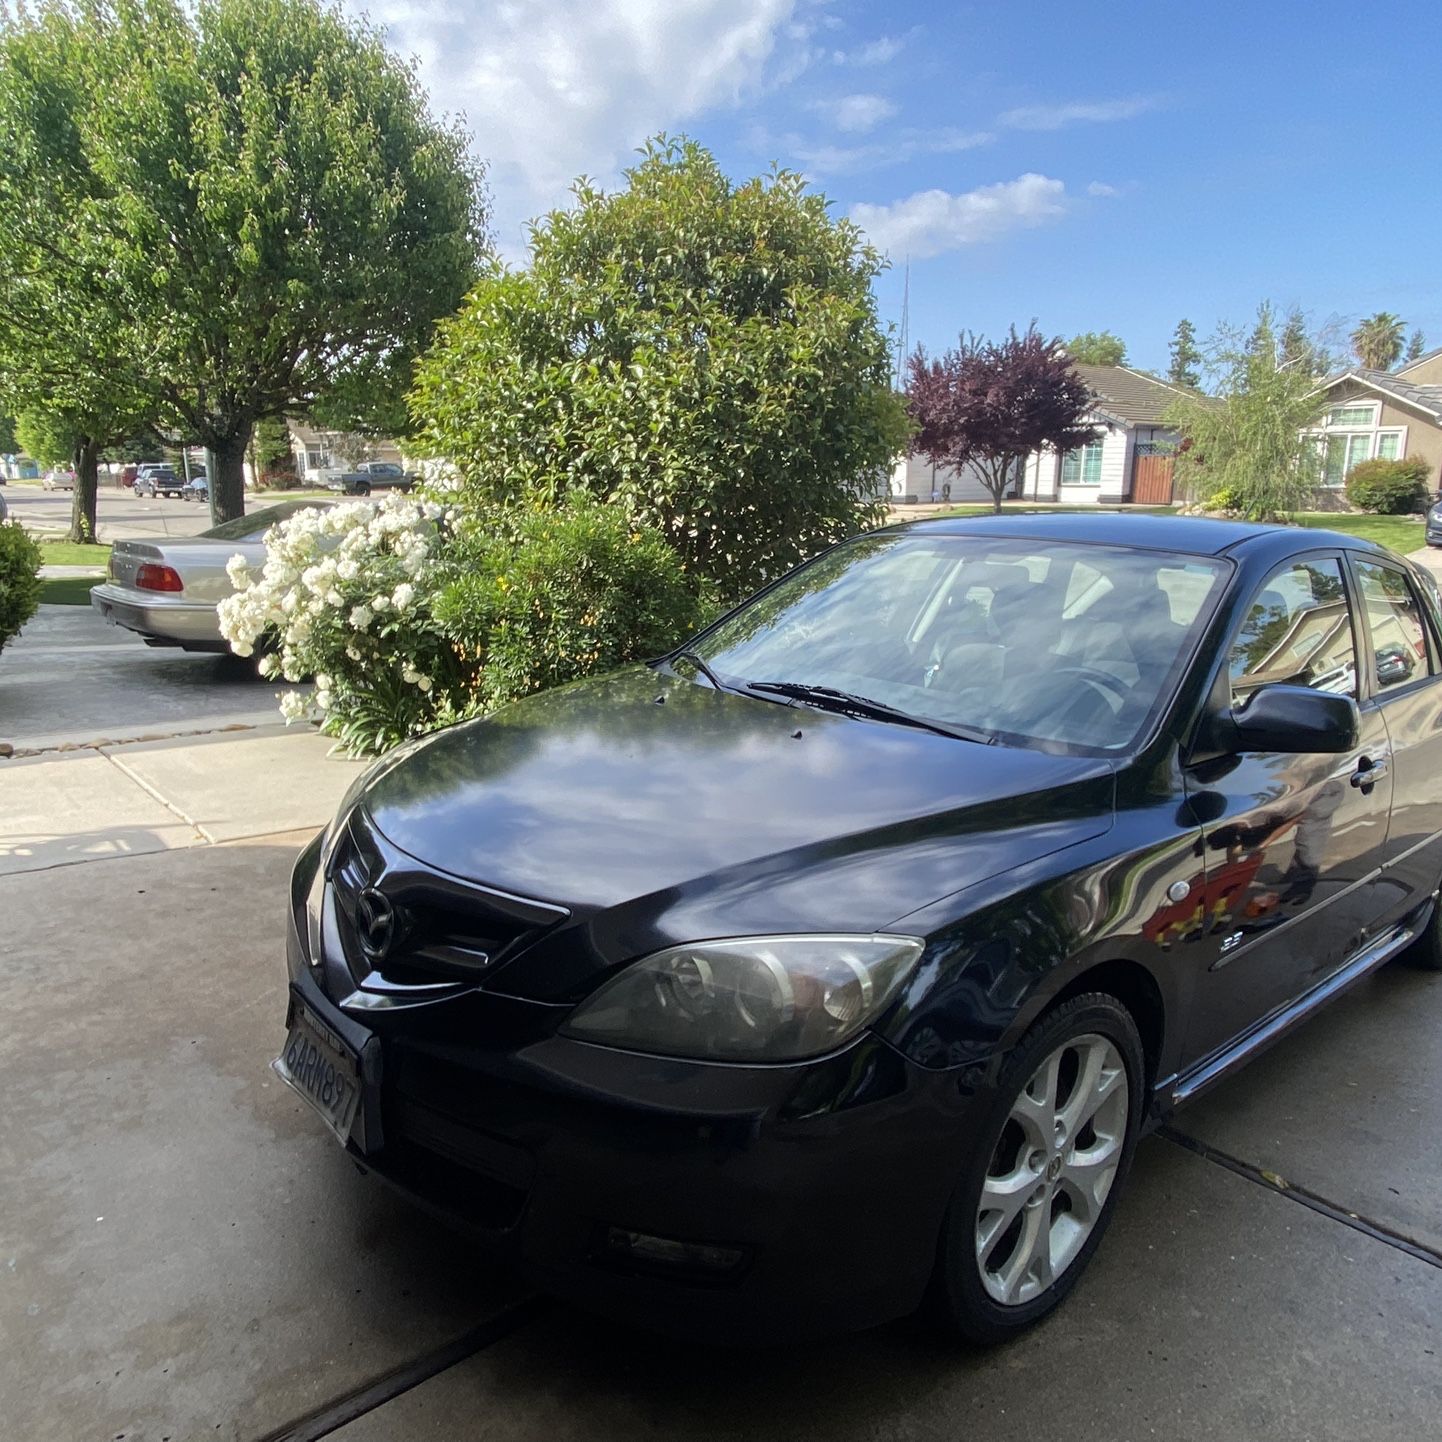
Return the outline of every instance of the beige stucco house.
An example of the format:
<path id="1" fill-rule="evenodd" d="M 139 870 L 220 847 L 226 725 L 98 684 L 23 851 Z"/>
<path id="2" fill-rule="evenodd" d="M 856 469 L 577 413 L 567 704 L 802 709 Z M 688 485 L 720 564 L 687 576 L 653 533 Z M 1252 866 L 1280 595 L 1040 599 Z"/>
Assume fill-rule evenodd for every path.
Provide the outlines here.
<path id="1" fill-rule="evenodd" d="M 1348 471 L 1363 459 L 1421 457 L 1428 465 L 1428 486 L 1434 493 L 1442 488 L 1442 348 L 1438 348 L 1391 372 L 1355 367 L 1328 378 L 1320 388 L 1324 408 L 1313 434 L 1318 438 L 1322 462 L 1321 489 L 1341 490 Z"/>

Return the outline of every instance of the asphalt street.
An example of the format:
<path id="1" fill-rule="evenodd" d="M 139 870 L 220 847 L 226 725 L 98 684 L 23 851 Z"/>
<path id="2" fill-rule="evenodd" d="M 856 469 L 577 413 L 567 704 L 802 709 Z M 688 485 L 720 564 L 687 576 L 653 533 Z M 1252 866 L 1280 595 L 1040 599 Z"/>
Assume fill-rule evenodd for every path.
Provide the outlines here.
<path id="1" fill-rule="evenodd" d="M 97 514 L 98 539 L 105 542 L 154 536 L 191 536 L 210 527 L 209 507 L 176 499 L 135 497 L 133 491 L 103 485 L 98 495 Z M 70 492 L 46 491 L 38 486 L 13 483 L 6 485 L 4 494 L 11 518 L 20 521 L 33 532 L 61 534 L 69 530 L 72 498 Z M 248 495 L 248 507 L 253 508 L 265 502 Z"/>
<path id="2" fill-rule="evenodd" d="M 267 1069 L 284 1036 L 284 888 L 295 851 L 329 815 L 358 765 L 330 757 L 324 738 L 276 725 L 270 688 L 223 659 L 147 651 L 80 608 L 48 608 L 0 662 L 0 736 L 33 754 L 0 762 L 0 1409 L 0 1436 L 28 1442 L 367 1439 L 874 1439 L 1278 1439 L 1282 1442 L 1415 1442 L 1438 1435 L 1442 1382 L 1442 978 L 1392 964 L 1143 1144 L 1114 1228 L 1065 1308 L 1018 1343 L 988 1352 L 953 1347 L 908 1322 L 853 1337 L 774 1350 L 701 1348 L 683 1334 L 631 1331 L 530 1293 L 514 1276 L 356 1172 L 309 1111 Z"/>

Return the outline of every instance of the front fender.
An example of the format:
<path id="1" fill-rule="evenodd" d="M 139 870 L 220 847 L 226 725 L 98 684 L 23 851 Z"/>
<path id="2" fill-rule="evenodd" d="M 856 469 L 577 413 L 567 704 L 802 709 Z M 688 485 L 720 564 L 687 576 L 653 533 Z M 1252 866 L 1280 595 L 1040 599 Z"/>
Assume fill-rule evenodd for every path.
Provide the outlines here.
<path id="1" fill-rule="evenodd" d="M 910 1060 L 928 1068 L 982 1067 L 990 1071 L 1056 998 L 1096 967 L 1120 962 L 1143 968 L 1161 998 L 1162 1032 L 1157 1050 L 1158 1075 L 1174 1071 L 1191 984 L 1186 925 L 1188 903 L 1172 901 L 1167 890 L 1181 880 L 1198 892 L 1204 879 L 1200 829 L 1182 809 L 1170 804 L 1119 814 L 1116 829 L 1010 870 L 891 924 L 888 929 L 928 935 L 928 945 L 914 978 L 877 1029 Z"/>

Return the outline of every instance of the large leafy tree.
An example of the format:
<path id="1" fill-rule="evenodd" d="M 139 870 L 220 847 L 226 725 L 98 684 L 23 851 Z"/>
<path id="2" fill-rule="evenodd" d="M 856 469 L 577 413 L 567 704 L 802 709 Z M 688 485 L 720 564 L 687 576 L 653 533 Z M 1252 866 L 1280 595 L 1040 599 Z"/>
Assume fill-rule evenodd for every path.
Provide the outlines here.
<path id="1" fill-rule="evenodd" d="M 1176 456 L 1176 479 L 1183 492 L 1203 501 L 1225 494 L 1227 503 L 1255 519 L 1268 519 L 1300 509 L 1317 486 L 1319 461 L 1315 440 L 1306 432 L 1316 421 L 1320 407 L 1316 377 L 1307 365 L 1288 363 L 1274 342 L 1258 343 L 1258 334 L 1274 335 L 1274 315 L 1265 304 L 1250 335 L 1232 327 L 1223 327 L 1206 347 L 1205 366 L 1211 378 L 1211 395 L 1179 396 L 1164 417 L 1186 440 Z"/>
<path id="2" fill-rule="evenodd" d="M 1279 340 L 1280 363 L 1303 367 L 1308 374 L 1319 377 L 1325 374 L 1330 366 L 1329 348 L 1309 331 L 1305 312 L 1295 306 L 1287 312 Z"/>
<path id="3" fill-rule="evenodd" d="M 1398 315 L 1386 312 L 1380 312 L 1361 320 L 1351 334 L 1350 339 L 1358 362 L 1365 368 L 1389 371 L 1399 360 L 1403 354 L 1405 323 Z"/>
<path id="4" fill-rule="evenodd" d="M 1200 367 L 1203 357 L 1197 345 L 1195 329 L 1189 319 L 1183 318 L 1178 322 L 1169 346 L 1170 360 L 1168 379 L 1177 385 L 1197 390 L 1201 383 Z"/>
<path id="5" fill-rule="evenodd" d="M 1120 337 L 1109 331 L 1079 333 L 1064 344 L 1073 361 L 1085 364 L 1117 366 L 1126 364 L 1126 349 L 1124 341 Z"/>
<path id="6" fill-rule="evenodd" d="M 1013 327 L 1005 341 L 995 342 L 973 335 L 962 335 L 957 347 L 932 360 L 920 346 L 908 361 L 908 404 L 915 428 L 914 447 L 935 464 L 957 468 L 974 467 L 998 510 L 1018 464 L 1029 454 L 1044 447 L 1067 452 L 1096 438 L 1097 430 L 1085 420 L 1093 399 L 1060 341 L 1043 339 L 1033 323 L 1022 336 Z"/>
<path id="7" fill-rule="evenodd" d="M 883 262 L 850 222 L 831 217 L 825 199 L 788 171 L 733 185 L 708 151 L 691 141 L 659 139 L 649 144 L 621 190 L 609 194 L 583 181 L 576 186 L 574 208 L 549 214 L 533 228 L 530 270 L 491 269 L 420 367 L 412 401 L 420 445 L 454 464 L 468 493 L 479 501 L 555 505 L 576 489 L 619 504 L 661 531 L 693 574 L 711 580 L 725 596 L 739 596 L 873 519 L 878 484 L 905 443 L 905 414 L 889 383 L 888 347 L 870 287 Z"/>
<path id="8" fill-rule="evenodd" d="M 191 9 L 171 0 L 44 0 L 4 21 L 0 39 L 0 368 L 89 387 L 97 376 L 122 393 L 118 410 L 153 417 L 166 434 L 205 445 L 213 452 L 212 510 L 222 520 L 243 510 L 242 460 L 254 423 L 263 417 L 325 406 L 359 424 L 393 422 L 413 361 L 439 317 L 454 310 L 476 275 L 485 226 L 480 178 L 460 130 L 432 120 L 412 69 L 390 57 L 376 31 L 318 0 L 203 0 Z M 35 393 L 30 397 L 76 412 L 72 397 Z"/>

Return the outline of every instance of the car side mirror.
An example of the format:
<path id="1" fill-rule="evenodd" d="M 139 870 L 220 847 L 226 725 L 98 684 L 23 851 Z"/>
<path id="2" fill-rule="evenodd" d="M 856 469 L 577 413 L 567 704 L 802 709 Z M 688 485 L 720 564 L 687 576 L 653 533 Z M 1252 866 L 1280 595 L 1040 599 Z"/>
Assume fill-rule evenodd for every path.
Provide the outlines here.
<path id="1" fill-rule="evenodd" d="M 1355 747 L 1359 736 L 1359 712 L 1352 697 L 1280 682 L 1257 689 L 1242 707 L 1230 709 L 1217 718 L 1213 732 L 1216 742 L 1233 752 L 1268 751 L 1295 754 L 1343 753 Z"/>

